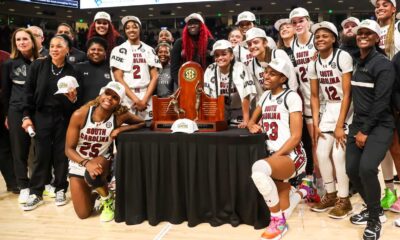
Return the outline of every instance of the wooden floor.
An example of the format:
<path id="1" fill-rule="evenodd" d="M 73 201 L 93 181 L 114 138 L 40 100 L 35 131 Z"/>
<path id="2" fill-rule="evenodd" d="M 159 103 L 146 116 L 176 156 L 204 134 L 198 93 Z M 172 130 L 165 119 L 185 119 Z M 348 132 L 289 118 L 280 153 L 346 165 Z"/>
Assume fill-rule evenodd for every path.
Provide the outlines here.
<path id="1" fill-rule="evenodd" d="M 263 230 L 254 230 L 252 226 L 243 225 L 236 227 L 225 225 L 218 227 L 212 227 L 208 224 L 202 224 L 190 229 L 186 223 L 178 225 L 172 225 L 166 222 L 154 227 L 145 222 L 139 225 L 128 226 L 123 223 L 100 223 L 98 215 L 82 221 L 76 217 L 71 202 L 62 207 L 56 207 L 53 199 L 45 198 L 45 204 L 30 212 L 24 212 L 17 202 L 17 195 L 5 192 L 5 184 L 0 174 L 0 239 L 82 239 L 124 239 L 147 240 L 184 240 L 188 239 L 195 240 L 239 240 L 258 239 Z M 307 205 L 302 203 L 297 208 L 289 220 L 289 230 L 283 239 L 290 240 L 315 240 L 323 239 L 342 240 L 361 239 L 364 227 L 352 225 L 348 219 L 340 220 L 331 219 L 324 213 L 318 214 L 310 211 Z M 394 219 L 399 218 L 400 214 L 387 212 L 388 221 L 384 225 L 382 240 L 400 239 L 400 228 L 393 226 Z M 361 209 L 361 201 L 357 194 L 352 198 L 353 206 L 357 212 Z M 395 187 L 400 191 L 400 184 Z"/>

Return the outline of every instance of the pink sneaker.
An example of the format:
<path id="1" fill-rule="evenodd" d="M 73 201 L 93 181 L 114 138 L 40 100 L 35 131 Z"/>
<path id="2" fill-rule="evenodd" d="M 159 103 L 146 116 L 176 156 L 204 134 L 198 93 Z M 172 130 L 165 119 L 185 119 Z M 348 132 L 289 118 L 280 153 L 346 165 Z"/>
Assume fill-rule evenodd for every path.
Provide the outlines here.
<path id="1" fill-rule="evenodd" d="M 398 200 L 388 209 L 393 212 L 400 213 L 400 198 L 398 198 Z"/>
<path id="2" fill-rule="evenodd" d="M 283 235 L 287 232 L 288 228 L 285 217 L 284 216 L 280 217 L 275 217 L 271 216 L 271 220 L 269 225 L 264 232 L 261 237 L 261 240 L 277 240 L 281 239 Z"/>

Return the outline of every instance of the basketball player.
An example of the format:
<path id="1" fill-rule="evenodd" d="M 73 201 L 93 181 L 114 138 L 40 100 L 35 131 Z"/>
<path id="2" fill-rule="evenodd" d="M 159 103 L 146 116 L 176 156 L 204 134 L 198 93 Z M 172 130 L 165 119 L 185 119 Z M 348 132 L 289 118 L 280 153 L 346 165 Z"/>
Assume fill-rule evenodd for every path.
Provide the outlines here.
<path id="1" fill-rule="evenodd" d="M 253 78 L 258 89 L 258 93 L 262 92 L 259 86 L 263 86 L 264 79 L 263 75 L 264 73 L 264 69 L 261 63 L 268 63 L 275 58 L 279 58 L 283 59 L 288 63 L 289 71 L 290 76 L 289 77 L 288 84 L 289 88 L 295 91 L 297 90 L 297 82 L 295 73 L 294 68 L 290 59 L 286 52 L 280 49 L 270 49 L 267 44 L 267 39 L 265 31 L 259 28 L 254 27 L 246 32 L 246 42 L 248 46 L 249 50 L 253 57 L 250 61 L 248 67 L 249 71 Z"/>
<path id="2" fill-rule="evenodd" d="M 353 67 L 353 60 L 348 52 L 338 49 L 338 32 L 334 24 L 330 22 L 323 21 L 312 26 L 311 30 L 315 37 L 315 45 L 319 53 L 317 59 L 309 63 L 308 68 L 308 76 L 311 86 L 311 102 L 314 130 L 313 144 L 317 147 L 317 154 L 320 170 L 326 191 L 326 193 L 318 204 L 315 205 L 310 209 L 317 212 L 324 212 L 331 209 L 327 215 L 333 218 L 341 219 L 345 217 L 351 212 L 352 208 L 349 198 L 349 180 L 346 174 L 345 163 L 345 140 L 348 133 L 348 127 L 351 122 L 353 115 L 353 110 L 351 106 L 351 79 Z M 320 108 L 319 89 L 320 89 L 326 103 L 325 109 L 320 120 Z M 334 164 L 338 189 L 336 189 L 336 184 L 334 175 L 333 166 L 330 155 L 331 151 Z"/>
<path id="3" fill-rule="evenodd" d="M 213 46 L 212 54 L 216 62 L 208 66 L 204 74 L 204 90 L 207 95 L 215 98 L 221 95 L 225 95 L 225 117 L 229 124 L 241 128 L 246 128 L 249 120 L 250 103 L 257 93 L 253 80 L 246 67 L 242 62 L 235 62 L 231 43 L 226 40 L 217 40 Z"/>
<path id="4" fill-rule="evenodd" d="M 124 27 L 125 34 L 128 39 L 126 42 L 114 48 L 111 53 L 110 64 L 113 73 L 112 76 L 114 80 L 119 82 L 125 87 L 127 98 L 125 98 L 127 104 L 131 108 L 132 112 L 141 116 L 144 120 L 149 121 L 152 119 L 152 102 L 151 98 L 157 86 L 158 70 L 162 68 L 159 60 L 153 48 L 144 43 L 140 39 L 141 29 L 142 25 L 138 17 L 132 16 L 126 16 L 121 20 Z"/>
<path id="5" fill-rule="evenodd" d="M 302 122 L 302 102 L 300 96 L 295 92 L 283 86 L 287 82 L 290 75 L 290 70 L 289 63 L 284 59 L 276 58 L 266 65 L 264 76 L 265 78 L 264 84 L 267 91 L 262 95 L 248 125 L 250 133 L 257 133 L 263 131 L 267 137 L 266 143 L 269 154 L 268 158 L 259 160 L 254 163 L 252 167 L 252 178 L 258 190 L 262 195 L 271 213 L 271 222 L 262 235 L 262 239 L 281 239 L 282 235 L 288 230 L 288 226 L 286 222 L 287 212 L 293 209 L 289 196 L 291 185 L 286 181 L 304 171 L 306 162 L 305 155 L 301 142 Z M 300 189 L 302 197 L 307 194 L 306 190 Z M 257 124 L 261 118 L 261 126 Z"/>
<path id="6" fill-rule="evenodd" d="M 307 69 L 308 63 L 316 56 L 316 50 L 314 46 L 314 37 L 310 30 L 311 20 L 308 11 L 303 8 L 299 7 L 292 10 L 289 15 L 289 18 L 295 29 L 296 33 L 296 38 L 292 44 L 292 49 L 296 63 L 295 71 L 296 71 L 300 91 L 303 101 L 303 114 L 305 122 L 309 135 L 307 136 L 304 134 L 303 138 L 308 159 L 306 170 L 307 178 L 302 180 L 309 185 L 313 185 L 309 182 L 313 180 L 313 174 L 314 172 L 317 178 L 316 182 L 318 187 L 320 180 L 320 174 L 317 167 L 318 161 L 316 155 L 316 151 L 315 146 L 312 146 L 310 139 L 313 135 L 313 128 L 311 107 L 310 98 L 311 94 L 309 81 L 307 77 Z M 319 202 L 319 196 L 312 194 L 308 195 L 308 201 L 315 202 Z M 315 199 L 311 199 L 311 197 L 315 197 Z M 314 169 L 314 163 L 316 166 Z"/>
<path id="7" fill-rule="evenodd" d="M 106 178 L 109 172 L 112 155 L 112 147 L 113 139 L 121 132 L 128 130 L 139 128 L 144 125 L 143 120 L 129 112 L 127 108 L 122 106 L 121 102 L 125 95 L 125 90 L 122 84 L 115 82 L 109 82 L 106 86 L 101 89 L 99 97 L 85 105 L 73 113 L 67 132 L 66 139 L 66 154 L 69 159 L 69 173 L 71 188 L 71 195 L 75 211 L 79 218 L 84 219 L 90 217 L 94 204 L 94 199 L 91 194 L 94 188 L 101 197 L 101 202 L 103 209 L 99 219 L 102 221 L 110 221 L 114 219 L 113 198 L 108 190 Z M 120 126 L 125 123 L 133 125 Z"/>
<path id="8" fill-rule="evenodd" d="M 390 59 L 400 50 L 400 34 L 395 23 L 396 7 L 396 0 L 371 0 L 371 2 L 375 8 L 375 14 L 381 30 L 379 47 L 385 51 L 387 57 Z M 381 164 L 382 171 L 385 184 L 385 195 L 381 202 L 381 206 L 387 211 L 397 200 L 397 194 L 394 185 L 393 163 L 400 165 L 400 155 L 398 148 L 399 142 L 397 137 L 394 137 L 390 151 L 387 152 Z M 396 167 L 400 169 L 400 167 Z"/>

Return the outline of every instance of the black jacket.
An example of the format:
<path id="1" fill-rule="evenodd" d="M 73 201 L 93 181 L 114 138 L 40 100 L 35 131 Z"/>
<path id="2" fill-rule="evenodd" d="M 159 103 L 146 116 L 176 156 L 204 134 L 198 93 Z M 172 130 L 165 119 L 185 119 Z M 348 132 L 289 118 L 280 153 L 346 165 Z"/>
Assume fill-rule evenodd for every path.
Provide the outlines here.
<path id="1" fill-rule="evenodd" d="M 47 56 L 47 58 L 35 60 L 31 65 L 31 68 L 24 89 L 25 94 L 23 102 L 23 116 L 33 116 L 35 111 L 40 111 L 44 110 L 45 101 L 46 101 L 49 95 L 50 87 L 50 81 L 57 82 L 61 78 L 67 75 L 74 76 L 77 80 L 80 86 L 81 82 L 79 76 L 73 66 L 66 61 L 62 71 L 58 76 L 54 76 L 51 70 L 51 58 Z M 78 105 L 77 103 L 74 104 L 69 101 L 67 97 L 61 94 L 54 95 L 52 92 L 51 95 L 55 99 L 51 99 L 57 103 L 55 106 L 54 111 L 61 112 L 69 119 L 73 111 L 77 109 Z M 78 87 L 78 100 L 80 95 L 80 90 Z"/>
<path id="2" fill-rule="evenodd" d="M 8 114 L 8 109 L 11 108 L 16 111 L 22 111 L 23 104 L 24 90 L 24 85 L 28 77 L 28 74 L 30 70 L 31 60 L 21 57 L 14 59 L 8 59 L 2 66 L 1 76 L 2 96 L 1 102 L 2 100 L 4 115 L 7 116 Z"/>
<path id="3" fill-rule="evenodd" d="M 352 87 L 352 96 L 354 108 L 354 116 L 353 121 L 354 125 L 358 126 L 360 131 L 364 134 L 368 135 L 373 128 L 378 125 L 393 128 L 394 126 L 394 120 L 391 111 L 390 103 L 393 85 L 395 78 L 395 71 L 392 62 L 382 54 L 377 52 L 374 47 L 365 59 L 360 59 L 360 54 L 356 55 L 354 69 L 351 83 Z"/>
<path id="4" fill-rule="evenodd" d="M 396 78 L 395 83 L 393 87 L 392 100 L 392 105 L 396 114 L 397 119 L 396 120 L 396 126 L 398 131 L 399 137 L 400 135 L 400 88 L 400 52 L 393 57 L 392 62 L 394 63 L 394 67 L 396 72 Z"/>

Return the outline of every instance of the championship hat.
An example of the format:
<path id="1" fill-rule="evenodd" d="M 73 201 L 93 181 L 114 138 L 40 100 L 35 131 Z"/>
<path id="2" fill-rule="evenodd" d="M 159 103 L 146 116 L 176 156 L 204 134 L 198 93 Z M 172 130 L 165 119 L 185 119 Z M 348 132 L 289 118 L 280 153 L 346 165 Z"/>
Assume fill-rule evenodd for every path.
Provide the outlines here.
<path id="1" fill-rule="evenodd" d="M 203 23 L 204 23 L 204 19 L 203 18 L 200 14 L 196 13 L 193 13 L 191 14 L 185 18 L 185 23 L 188 23 L 189 21 L 194 19 L 199 21 Z"/>
<path id="2" fill-rule="evenodd" d="M 349 22 L 353 22 L 354 23 L 358 26 L 360 23 L 359 19 L 354 17 L 348 17 L 347 19 L 343 20 L 341 24 L 342 28 L 344 28 L 345 24 Z"/>
<path id="3" fill-rule="evenodd" d="M 102 88 L 101 89 L 99 95 L 102 95 L 105 91 L 105 90 L 109 89 L 115 92 L 120 98 L 120 100 L 119 102 L 120 104 L 125 97 L 125 88 L 121 83 L 114 81 L 112 81 L 107 84 L 107 85 Z"/>
<path id="4" fill-rule="evenodd" d="M 211 53 L 211 55 L 214 55 L 214 52 L 217 50 L 222 50 L 230 48 L 232 48 L 232 43 L 227 40 L 223 39 L 221 40 L 219 40 L 214 43 Z"/>
<path id="5" fill-rule="evenodd" d="M 396 6 L 396 0 L 387 0 L 392 3 L 395 8 Z M 371 2 L 376 8 L 376 4 L 378 0 L 371 0 Z"/>
<path id="6" fill-rule="evenodd" d="M 268 63 L 264 62 L 261 62 L 260 65 L 265 68 L 270 67 L 275 70 L 281 73 L 287 77 L 288 79 L 290 76 L 290 67 L 286 61 L 287 60 L 285 60 L 281 58 L 276 58 L 272 60 Z"/>
<path id="7" fill-rule="evenodd" d="M 111 21 L 111 17 L 107 12 L 101 11 L 99 12 L 97 12 L 95 16 L 93 21 L 95 21 L 99 19 L 104 19 L 109 21 L 110 23 Z"/>
<path id="8" fill-rule="evenodd" d="M 352 29 L 353 33 L 356 34 L 357 34 L 358 30 L 362 28 L 365 28 L 369 29 L 374 32 L 375 32 L 379 37 L 381 32 L 379 24 L 375 21 L 373 20 L 368 19 L 364 20 L 356 27 Z"/>
<path id="9" fill-rule="evenodd" d="M 137 22 L 140 26 L 140 27 L 142 26 L 141 22 L 138 17 L 134 16 L 127 16 L 123 17 L 121 21 L 124 27 L 126 23 L 130 21 L 132 21 Z"/>
<path id="10" fill-rule="evenodd" d="M 290 12 L 289 17 L 289 19 L 292 20 L 293 18 L 300 17 L 309 17 L 309 13 L 305 8 L 299 7 L 294 9 Z"/>
<path id="11" fill-rule="evenodd" d="M 326 29 L 330 30 L 332 32 L 338 37 L 338 31 L 336 27 L 333 23 L 327 21 L 324 21 L 317 23 L 313 25 L 312 24 L 311 31 L 314 35 L 317 31 L 318 30 L 323 28 Z"/>
<path id="12" fill-rule="evenodd" d="M 71 76 L 64 76 L 58 80 L 57 85 L 58 90 L 54 93 L 54 95 L 59 94 L 64 94 L 68 93 L 72 90 L 80 86 L 79 85 L 75 77 Z"/>
<path id="13" fill-rule="evenodd" d="M 255 38 L 262 38 L 267 39 L 267 36 L 264 30 L 261 29 L 256 27 L 254 27 L 250 29 L 246 32 L 246 41 L 249 41 Z"/>
<path id="14" fill-rule="evenodd" d="M 239 14 L 236 22 L 235 25 L 240 25 L 238 24 L 242 21 L 249 21 L 251 22 L 256 21 L 256 17 L 255 16 L 252 12 L 248 11 L 245 11 Z"/>
<path id="15" fill-rule="evenodd" d="M 173 134 L 174 133 L 178 132 L 187 133 L 193 133 L 197 131 L 198 131 L 198 127 L 196 123 L 193 121 L 189 119 L 183 118 L 185 119 L 179 119 L 174 122 L 171 128 Z"/>
<path id="16" fill-rule="evenodd" d="M 275 22 L 274 27 L 277 31 L 279 31 L 281 26 L 284 24 L 288 24 L 292 23 L 290 21 L 290 19 L 286 18 L 282 19 L 280 19 Z"/>

